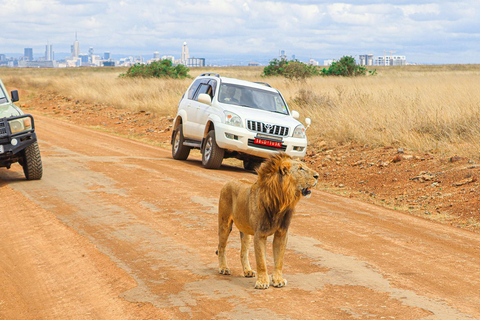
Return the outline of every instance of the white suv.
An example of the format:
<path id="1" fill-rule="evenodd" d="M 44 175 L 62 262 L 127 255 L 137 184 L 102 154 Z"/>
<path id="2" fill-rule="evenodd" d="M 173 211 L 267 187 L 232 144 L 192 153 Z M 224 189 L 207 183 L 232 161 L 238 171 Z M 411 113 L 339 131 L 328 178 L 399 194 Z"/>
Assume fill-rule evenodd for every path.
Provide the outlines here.
<path id="1" fill-rule="evenodd" d="M 272 153 L 284 152 L 293 157 L 305 157 L 307 142 L 305 126 L 298 121 L 299 113 L 295 111 L 290 111 L 281 93 L 277 90 L 264 83 L 258 83 L 223 77 L 218 74 L 204 73 L 195 79 L 181 99 L 178 107 L 178 111 L 174 123 L 172 137 L 172 155 L 174 159 L 181 160 L 187 159 L 191 149 L 196 148 L 201 150 L 203 167 L 214 169 L 219 168 L 224 158 L 233 157 L 242 160 L 246 169 L 253 169 Z M 308 117 L 306 122 L 309 126 L 311 122 Z"/>

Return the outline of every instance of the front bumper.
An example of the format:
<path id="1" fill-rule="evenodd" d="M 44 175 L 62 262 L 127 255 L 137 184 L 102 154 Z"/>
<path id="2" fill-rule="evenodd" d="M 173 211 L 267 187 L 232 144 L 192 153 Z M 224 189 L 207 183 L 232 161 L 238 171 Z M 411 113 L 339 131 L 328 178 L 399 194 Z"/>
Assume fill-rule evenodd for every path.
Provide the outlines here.
<path id="1" fill-rule="evenodd" d="M 306 155 L 307 139 L 305 138 L 282 137 L 258 133 L 244 128 L 236 127 L 224 124 L 215 124 L 215 136 L 217 145 L 223 149 L 240 152 L 254 156 L 265 158 L 272 154 L 280 152 L 284 152 L 293 157 L 302 158 Z M 256 138 L 262 140 L 260 144 L 255 141 Z"/>
<path id="2" fill-rule="evenodd" d="M 10 163 L 17 162 L 20 152 L 38 140 L 37 139 L 34 129 L 34 124 L 32 115 L 21 115 L 21 116 L 6 118 L 0 118 L 0 166 L 4 166 Z M 22 118 L 29 117 L 32 124 L 31 129 L 12 134 L 10 126 L 8 121 Z"/>

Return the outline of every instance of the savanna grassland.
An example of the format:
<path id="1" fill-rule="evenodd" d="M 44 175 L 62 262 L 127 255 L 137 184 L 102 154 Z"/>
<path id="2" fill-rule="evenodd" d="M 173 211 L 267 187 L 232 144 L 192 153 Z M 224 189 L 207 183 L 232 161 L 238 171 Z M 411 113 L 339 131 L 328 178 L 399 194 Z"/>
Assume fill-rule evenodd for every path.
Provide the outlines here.
<path id="1" fill-rule="evenodd" d="M 313 77 L 303 81 L 291 81 L 281 77 L 271 78 L 261 78 L 262 69 L 257 67 L 210 68 L 190 70 L 192 78 L 203 72 L 214 72 L 225 76 L 267 82 L 282 92 L 291 108 L 300 111 L 301 115 L 311 117 L 314 123 L 309 130 L 311 135 L 343 144 L 351 141 L 379 146 L 396 145 L 418 151 L 446 152 L 474 158 L 478 157 L 480 129 L 480 65 L 453 65 L 449 66 L 410 66 L 377 68 L 377 75 L 351 78 L 337 77 Z M 29 96 L 45 91 L 50 91 L 90 103 L 104 104 L 134 111 L 145 110 L 162 115 L 174 115 L 179 99 L 192 80 L 141 79 L 123 78 L 117 77 L 126 69 L 110 68 L 35 69 L 5 69 L 0 70 L 0 75 L 6 84 L 27 90 Z"/>
<path id="2" fill-rule="evenodd" d="M 393 209 L 476 230 L 480 229 L 480 210 L 477 179 L 480 160 L 480 65 L 447 65 L 443 66 L 418 66 L 376 67 L 377 75 L 349 78 L 341 77 L 312 77 L 302 81 L 291 81 L 281 77 L 263 78 L 261 67 L 196 68 L 189 71 L 192 78 L 204 72 L 214 72 L 224 76 L 268 83 L 281 91 L 291 108 L 300 112 L 301 118 L 310 117 L 313 123 L 308 130 L 310 149 L 306 160 L 321 173 L 321 186 L 324 190 L 387 206 Z M 160 119 L 170 119 L 175 115 L 178 101 L 192 80 L 120 78 L 127 69 L 115 68 L 19 69 L 2 68 L 0 76 L 9 89 L 20 89 L 21 103 L 36 111 L 61 116 L 66 108 L 77 113 L 67 113 L 71 121 L 85 121 L 84 111 L 102 118 L 100 110 L 106 106 L 110 108 L 107 118 L 111 118 L 115 133 L 125 127 L 131 132 L 142 121 L 134 121 L 133 117 L 147 114 L 150 122 Z M 156 132 L 168 141 L 169 130 L 155 130 L 147 127 L 149 136 Z"/>

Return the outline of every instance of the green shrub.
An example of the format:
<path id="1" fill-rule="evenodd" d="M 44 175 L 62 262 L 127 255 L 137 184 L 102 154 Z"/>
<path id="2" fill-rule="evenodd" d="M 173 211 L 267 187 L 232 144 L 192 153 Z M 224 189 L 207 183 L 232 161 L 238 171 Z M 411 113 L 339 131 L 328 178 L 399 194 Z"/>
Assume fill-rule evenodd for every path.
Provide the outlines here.
<path id="1" fill-rule="evenodd" d="M 181 64 L 174 66 L 173 65 L 171 60 L 165 59 L 166 60 L 156 61 L 146 65 L 142 64 L 136 64 L 130 67 L 125 74 L 119 75 L 122 77 L 131 77 L 154 78 L 171 78 L 178 79 L 189 78 L 188 73 L 190 69 Z"/>
<path id="2" fill-rule="evenodd" d="M 354 76 L 362 76 L 366 75 L 367 70 L 366 68 L 356 64 L 355 59 L 349 56 L 344 56 L 338 61 L 333 63 L 328 69 L 324 68 L 321 73 L 327 76 L 345 76 L 349 77 Z"/>
<path id="3" fill-rule="evenodd" d="M 269 65 L 264 68 L 262 76 L 283 76 L 289 79 L 294 80 L 294 79 L 298 80 L 313 76 L 314 75 L 318 75 L 319 73 L 318 69 L 314 66 L 309 65 L 304 63 L 297 60 L 291 60 L 289 61 L 285 59 L 277 60 L 279 59 L 274 59 L 270 61 Z"/>
<path id="4" fill-rule="evenodd" d="M 317 75 L 330 76 L 364 76 L 367 74 L 367 70 L 364 66 L 357 65 L 354 58 L 349 56 L 344 56 L 338 61 L 333 63 L 328 69 L 324 68 L 321 71 L 319 67 L 306 64 L 297 60 L 275 59 L 271 60 L 268 66 L 264 68 L 262 76 L 283 76 L 289 79 L 303 80 L 309 77 Z M 376 70 L 368 72 L 372 75 L 376 75 Z"/>

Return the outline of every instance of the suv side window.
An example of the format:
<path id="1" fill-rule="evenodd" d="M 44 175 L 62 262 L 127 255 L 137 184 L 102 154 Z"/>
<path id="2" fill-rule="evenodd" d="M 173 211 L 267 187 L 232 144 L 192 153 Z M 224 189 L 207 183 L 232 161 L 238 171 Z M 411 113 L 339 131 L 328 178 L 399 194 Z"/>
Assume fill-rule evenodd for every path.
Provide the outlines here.
<path id="1" fill-rule="evenodd" d="M 208 82 L 209 84 L 210 86 L 211 84 L 212 90 L 212 95 L 211 93 L 212 100 L 215 95 L 215 93 L 217 85 L 217 81 L 213 79 L 212 79 Z"/>
<path id="2" fill-rule="evenodd" d="M 212 81 L 207 82 L 209 83 L 201 83 L 193 99 L 194 100 L 198 100 L 198 96 L 202 93 L 206 93 L 207 94 L 213 99 L 214 93 L 214 87 L 212 87 Z M 216 81 L 214 84 L 216 85 Z"/>
<path id="3" fill-rule="evenodd" d="M 197 90 L 197 89 L 202 81 L 202 79 L 198 79 L 193 83 L 188 92 L 188 99 L 193 100 L 194 95 Z"/>

